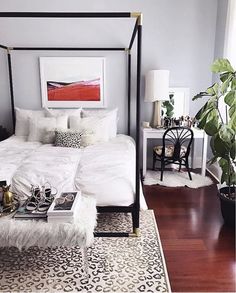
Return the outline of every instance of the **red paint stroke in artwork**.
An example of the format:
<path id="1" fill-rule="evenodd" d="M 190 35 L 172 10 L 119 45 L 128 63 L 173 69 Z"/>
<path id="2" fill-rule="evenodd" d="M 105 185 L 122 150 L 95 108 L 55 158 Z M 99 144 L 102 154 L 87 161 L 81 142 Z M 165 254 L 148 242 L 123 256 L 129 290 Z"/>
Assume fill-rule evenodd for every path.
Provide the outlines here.
<path id="1" fill-rule="evenodd" d="M 54 81 L 47 81 L 48 101 L 100 101 L 100 78 L 92 80 L 86 81 L 72 82 L 70 83 Z"/>

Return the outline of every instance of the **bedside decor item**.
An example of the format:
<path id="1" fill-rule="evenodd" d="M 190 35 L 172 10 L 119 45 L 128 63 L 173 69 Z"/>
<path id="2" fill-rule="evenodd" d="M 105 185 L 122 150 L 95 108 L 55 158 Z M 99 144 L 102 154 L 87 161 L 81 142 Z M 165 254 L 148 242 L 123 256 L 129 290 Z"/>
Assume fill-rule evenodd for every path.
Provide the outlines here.
<path id="1" fill-rule="evenodd" d="M 42 92 L 42 103 L 43 107 L 68 108 L 78 107 L 93 108 L 100 108 L 105 107 L 104 88 L 105 62 L 105 58 L 101 57 L 40 57 L 40 64 L 41 84 Z"/>
<path id="2" fill-rule="evenodd" d="M 196 119 L 199 120 L 198 127 L 204 130 L 211 138 L 210 144 L 213 156 L 213 157 L 210 161 L 211 164 L 218 162 L 219 165 L 222 171 L 221 180 L 221 184 L 226 184 L 226 186 L 219 189 L 218 193 L 221 203 L 221 209 L 224 222 L 234 227 L 235 223 L 236 191 L 236 170 L 235 155 L 236 147 L 235 143 L 236 127 L 236 72 L 235 70 L 227 59 L 216 59 L 211 67 L 211 72 L 219 74 L 219 82 L 215 83 L 204 91 L 196 95 L 193 99 L 194 100 L 204 97 L 208 97 L 207 103 L 202 107 L 196 115 Z"/>
<path id="3" fill-rule="evenodd" d="M 152 123 L 153 127 L 161 126 L 161 105 L 162 101 L 168 101 L 169 99 L 169 71 L 167 70 L 152 70 L 147 73 L 146 77 L 145 90 L 145 97 L 144 101 L 147 102 L 155 102 L 154 109 L 153 121 Z"/>
<path id="4" fill-rule="evenodd" d="M 142 122 L 142 127 L 145 128 L 150 128 L 150 123 L 145 121 Z"/>

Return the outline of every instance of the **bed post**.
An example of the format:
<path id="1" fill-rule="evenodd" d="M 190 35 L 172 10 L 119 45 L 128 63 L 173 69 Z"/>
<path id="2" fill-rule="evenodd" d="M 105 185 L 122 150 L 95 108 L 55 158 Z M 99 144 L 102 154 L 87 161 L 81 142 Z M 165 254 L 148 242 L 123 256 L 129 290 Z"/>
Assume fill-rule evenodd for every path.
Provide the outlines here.
<path id="1" fill-rule="evenodd" d="M 10 48 L 7 48 L 8 65 L 9 75 L 9 83 L 10 89 L 11 103 L 12 117 L 13 127 L 13 131 L 15 131 L 15 113 L 14 100 L 13 83 L 12 71 L 11 58 Z"/>
<path id="2" fill-rule="evenodd" d="M 129 48 L 128 50 L 128 135 L 130 136 L 131 117 L 130 118 L 131 114 L 130 116 L 131 112 L 130 114 L 131 106 L 131 52 Z"/>
<path id="3" fill-rule="evenodd" d="M 136 178 L 135 187 L 136 199 L 134 208 L 133 223 L 133 231 L 137 237 L 138 236 L 140 232 L 139 228 L 139 224 L 140 198 L 140 127 L 140 110 L 141 82 L 141 55 L 142 33 L 142 14 L 140 13 L 138 17 L 138 21 L 137 42 L 137 88 L 136 109 Z"/>

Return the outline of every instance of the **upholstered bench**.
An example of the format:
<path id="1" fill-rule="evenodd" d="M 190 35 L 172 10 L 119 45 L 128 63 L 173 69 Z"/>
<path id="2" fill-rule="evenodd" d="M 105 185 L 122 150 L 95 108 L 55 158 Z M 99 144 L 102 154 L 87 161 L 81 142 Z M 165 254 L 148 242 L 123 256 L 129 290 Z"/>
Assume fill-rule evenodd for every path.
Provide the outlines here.
<path id="1" fill-rule="evenodd" d="M 94 236 L 93 232 L 96 225 L 96 201 L 94 198 L 81 196 L 79 203 L 75 208 L 75 215 L 73 223 L 49 223 L 41 221 L 29 220 L 16 220 L 8 216 L 0 218 L 0 247 L 17 247 L 18 249 L 27 248 L 34 246 L 40 247 L 55 247 L 62 246 L 69 247 L 78 246 L 82 248 L 90 247 L 93 242 Z"/>

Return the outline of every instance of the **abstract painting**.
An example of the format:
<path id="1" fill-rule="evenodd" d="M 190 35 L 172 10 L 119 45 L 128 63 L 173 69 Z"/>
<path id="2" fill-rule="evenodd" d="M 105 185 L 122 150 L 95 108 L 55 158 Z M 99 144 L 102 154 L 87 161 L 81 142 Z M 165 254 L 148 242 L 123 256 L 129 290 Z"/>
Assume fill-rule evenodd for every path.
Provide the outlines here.
<path id="1" fill-rule="evenodd" d="M 104 88 L 105 62 L 105 58 L 101 57 L 40 57 L 40 64 L 41 85 L 42 97 L 42 107 L 61 108 L 72 108 L 76 107 L 93 108 L 98 108 L 105 107 Z"/>

